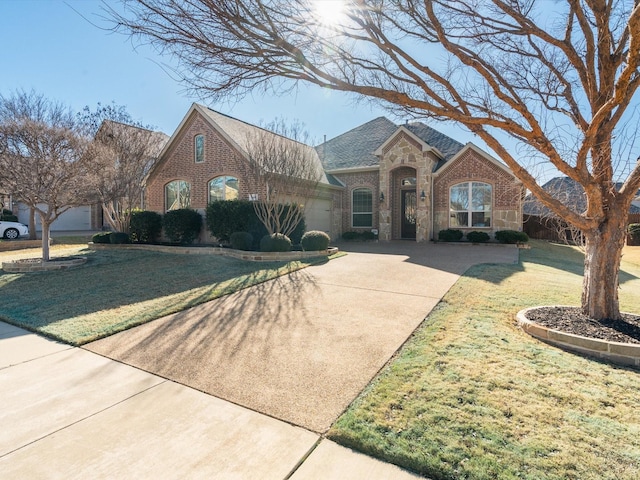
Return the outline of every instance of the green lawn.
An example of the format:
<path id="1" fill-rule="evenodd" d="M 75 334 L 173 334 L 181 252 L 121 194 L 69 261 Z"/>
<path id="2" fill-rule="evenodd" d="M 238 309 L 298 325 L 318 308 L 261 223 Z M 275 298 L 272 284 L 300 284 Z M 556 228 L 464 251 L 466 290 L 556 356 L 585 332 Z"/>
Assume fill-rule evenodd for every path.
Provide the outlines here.
<path id="1" fill-rule="evenodd" d="M 80 345 L 190 307 L 307 266 L 310 262 L 250 262 L 213 255 L 186 255 L 139 251 L 111 250 L 92 251 L 84 247 L 63 244 L 52 247 L 51 256 L 85 255 L 89 261 L 83 266 L 69 270 L 23 274 L 8 274 L 0 270 L 0 319 L 73 345 Z M 40 256 L 39 248 L 14 252 L 0 253 L 0 261 Z"/>
<path id="2" fill-rule="evenodd" d="M 579 304 L 583 255 L 574 248 L 533 241 L 531 250 L 521 250 L 520 263 L 515 265 L 483 265 L 472 268 L 454 286 L 396 357 L 330 430 L 329 437 L 342 444 L 405 467 L 434 479 L 640 479 L 640 372 L 608 365 L 560 350 L 529 337 L 516 326 L 515 314 L 524 307 L 547 304 Z M 640 247 L 626 247 L 622 267 L 620 295 L 622 310 L 640 313 Z"/>

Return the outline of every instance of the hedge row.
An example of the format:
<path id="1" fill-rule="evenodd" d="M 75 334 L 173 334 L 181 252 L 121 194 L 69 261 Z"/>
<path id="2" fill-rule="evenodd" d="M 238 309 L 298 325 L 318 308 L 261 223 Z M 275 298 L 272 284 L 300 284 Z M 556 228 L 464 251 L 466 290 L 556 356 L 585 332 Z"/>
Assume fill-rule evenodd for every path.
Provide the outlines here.
<path id="1" fill-rule="evenodd" d="M 529 238 L 527 234 L 523 232 L 511 230 L 501 230 L 495 232 L 495 238 L 499 243 L 510 244 L 523 243 L 528 242 Z M 437 240 L 447 242 L 457 242 L 463 239 L 464 234 L 461 230 L 455 229 L 447 229 L 439 231 Z M 474 243 L 483 243 L 489 241 L 490 237 L 488 233 L 481 231 L 471 231 L 466 234 L 467 240 Z"/>

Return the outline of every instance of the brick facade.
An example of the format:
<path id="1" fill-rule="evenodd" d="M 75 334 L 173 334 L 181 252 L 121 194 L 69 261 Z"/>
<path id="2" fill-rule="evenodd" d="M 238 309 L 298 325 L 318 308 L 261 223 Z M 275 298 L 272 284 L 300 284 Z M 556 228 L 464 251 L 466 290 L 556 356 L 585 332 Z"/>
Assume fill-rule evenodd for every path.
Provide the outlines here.
<path id="1" fill-rule="evenodd" d="M 505 229 L 516 230 L 522 230 L 522 209 L 523 187 L 510 173 L 476 151 L 470 148 L 434 176 L 434 236 L 441 230 L 449 228 L 449 189 L 455 184 L 472 181 L 486 183 L 492 186 L 493 203 L 492 201 L 492 226 L 486 229 L 477 227 L 469 228 L 454 227 L 464 231 L 479 230 L 485 230 L 492 232 Z"/>
<path id="2" fill-rule="evenodd" d="M 235 177 L 239 179 L 239 194 L 241 199 L 248 199 L 249 194 L 257 194 L 261 197 L 265 194 L 264 189 L 259 188 L 255 179 L 250 173 L 243 157 L 233 146 L 204 119 L 197 112 L 193 112 L 172 143 L 170 148 L 160 160 L 160 164 L 155 168 L 147 184 L 145 203 L 146 208 L 163 214 L 166 210 L 165 199 L 165 186 L 173 180 L 183 180 L 189 182 L 191 187 L 191 208 L 203 211 L 208 203 L 208 182 L 214 178 L 224 175 Z M 204 162 L 195 163 L 195 136 L 200 134 L 204 135 Z"/>
<path id="3" fill-rule="evenodd" d="M 379 175 L 377 170 L 343 173 L 333 175 L 337 178 L 346 186 L 340 196 L 341 209 L 338 216 L 334 211 L 334 216 L 341 219 L 340 230 L 340 234 L 349 231 L 369 231 L 372 229 L 379 229 L 379 200 L 380 196 L 379 185 Z M 351 206 L 352 202 L 352 192 L 358 188 L 370 188 L 372 192 L 373 226 L 369 227 L 362 227 L 360 228 L 352 226 Z M 337 202 L 335 198 L 334 204 Z"/>

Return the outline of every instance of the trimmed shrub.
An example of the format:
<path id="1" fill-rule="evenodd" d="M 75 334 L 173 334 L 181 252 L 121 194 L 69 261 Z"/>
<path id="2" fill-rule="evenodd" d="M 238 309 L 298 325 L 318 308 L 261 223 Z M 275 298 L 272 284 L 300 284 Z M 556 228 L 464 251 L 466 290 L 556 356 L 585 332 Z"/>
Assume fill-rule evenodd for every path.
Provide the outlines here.
<path id="1" fill-rule="evenodd" d="M 367 231 L 369 230 L 361 232 L 361 237 L 364 241 L 368 241 L 375 240 L 376 236 L 372 231 Z"/>
<path id="2" fill-rule="evenodd" d="M 253 250 L 259 250 L 260 241 L 263 236 L 268 235 L 267 229 L 258 218 L 255 211 L 253 202 L 245 200 L 231 200 L 229 201 L 216 201 L 209 204 L 206 210 L 206 223 L 208 231 L 215 237 L 222 242 L 229 242 L 232 233 L 244 231 L 252 234 L 254 239 Z M 306 227 L 303 217 L 290 236 L 292 243 L 299 244 Z M 285 216 L 290 207 L 286 206 L 282 215 Z"/>
<path id="3" fill-rule="evenodd" d="M 509 244 L 523 243 L 528 242 L 529 238 L 526 233 L 512 230 L 500 230 L 495 233 L 495 237 L 500 243 Z"/>
<path id="4" fill-rule="evenodd" d="M 230 238 L 231 248 L 238 250 L 248 251 L 252 250 L 253 242 L 253 235 L 247 232 L 235 232 L 231 234 Z"/>
<path id="5" fill-rule="evenodd" d="M 130 224 L 130 233 L 131 241 L 138 243 L 154 243 L 158 238 L 162 230 L 162 216 L 158 212 L 137 210 L 139 211 L 132 212 Z"/>
<path id="6" fill-rule="evenodd" d="M 13 214 L 14 213 L 10 210 L 6 209 L 2 209 L 1 213 L 0 214 L 0 220 L 4 221 L 13 222 L 17 222 L 19 221 L 17 216 Z"/>
<path id="7" fill-rule="evenodd" d="M 284 235 L 276 233 L 271 235 L 266 235 L 261 239 L 260 244 L 260 251 L 265 252 L 287 252 L 291 251 L 292 244 L 290 238 Z"/>
<path id="8" fill-rule="evenodd" d="M 128 234 L 124 232 L 112 232 L 109 238 L 111 244 L 126 244 L 130 243 L 130 238 Z"/>
<path id="9" fill-rule="evenodd" d="M 96 244 L 106 244 L 111 243 L 111 239 L 110 238 L 113 232 L 100 232 L 102 233 L 97 233 L 93 235 L 91 241 Z"/>
<path id="10" fill-rule="evenodd" d="M 457 242 L 461 240 L 463 236 L 463 232 L 461 230 L 453 229 L 447 229 L 439 231 L 438 236 L 439 241 L 448 242 Z"/>
<path id="11" fill-rule="evenodd" d="M 628 235 L 627 244 L 631 246 L 640 246 L 640 222 L 635 224 L 629 224 L 628 229 Z"/>
<path id="12" fill-rule="evenodd" d="M 235 232 L 250 232 L 250 228 L 257 220 L 252 202 L 245 200 L 231 200 L 227 201 L 216 201 L 212 202 L 207 206 L 206 213 L 206 226 L 210 234 L 222 242 L 229 242 L 232 234 Z M 266 232 L 266 228 L 264 233 L 257 238 L 261 238 Z"/>
<path id="13" fill-rule="evenodd" d="M 163 217 L 163 227 L 166 235 L 172 243 L 183 244 L 191 244 L 198 236 L 202 227 L 202 217 L 197 211 L 189 209 L 178 209 L 167 212 Z"/>
<path id="14" fill-rule="evenodd" d="M 486 232 L 480 231 L 470 231 L 472 232 L 468 232 L 466 236 L 468 241 L 475 243 L 484 243 L 488 241 L 489 241 L 490 237 Z"/>
<path id="15" fill-rule="evenodd" d="M 329 247 L 330 237 L 325 232 L 321 231 L 307 231 L 302 237 L 301 241 L 302 247 L 304 251 L 318 251 L 325 250 Z"/>
<path id="16" fill-rule="evenodd" d="M 360 232 L 354 231 L 345 231 L 347 232 L 343 232 L 342 237 L 343 239 L 349 241 L 354 240 L 358 240 L 362 237 L 361 236 Z"/>

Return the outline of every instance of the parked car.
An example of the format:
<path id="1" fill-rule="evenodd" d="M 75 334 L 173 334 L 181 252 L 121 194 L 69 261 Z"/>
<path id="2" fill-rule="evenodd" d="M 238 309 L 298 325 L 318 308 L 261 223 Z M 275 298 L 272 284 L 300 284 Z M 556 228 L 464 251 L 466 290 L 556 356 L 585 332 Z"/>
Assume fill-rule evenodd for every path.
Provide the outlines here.
<path id="1" fill-rule="evenodd" d="M 4 221 L 0 221 L 0 237 L 11 240 L 16 239 L 20 236 L 24 236 L 29 235 L 28 226 L 18 222 Z"/>

